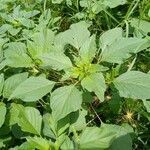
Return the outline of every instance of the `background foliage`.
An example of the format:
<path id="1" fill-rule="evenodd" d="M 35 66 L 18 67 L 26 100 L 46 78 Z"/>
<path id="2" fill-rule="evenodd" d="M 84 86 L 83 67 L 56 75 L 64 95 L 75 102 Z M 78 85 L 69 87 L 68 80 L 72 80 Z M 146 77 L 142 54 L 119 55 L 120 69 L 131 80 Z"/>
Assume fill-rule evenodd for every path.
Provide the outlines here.
<path id="1" fill-rule="evenodd" d="M 0 0 L 0 149 L 5 150 L 32 150 L 36 149 L 41 150 L 97 150 L 101 149 L 116 150 L 150 150 L 150 53 L 150 0 L 35 0 Z"/>

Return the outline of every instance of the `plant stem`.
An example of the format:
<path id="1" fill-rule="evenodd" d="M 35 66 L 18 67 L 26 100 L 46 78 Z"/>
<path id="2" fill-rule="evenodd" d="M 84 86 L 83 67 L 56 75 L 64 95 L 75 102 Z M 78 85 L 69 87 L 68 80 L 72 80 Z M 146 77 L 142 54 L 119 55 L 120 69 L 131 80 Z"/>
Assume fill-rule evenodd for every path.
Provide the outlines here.
<path id="1" fill-rule="evenodd" d="M 76 6 L 79 13 L 79 0 L 76 0 Z"/>
<path id="2" fill-rule="evenodd" d="M 131 71 L 131 70 L 133 67 L 135 63 L 137 57 L 135 57 L 132 62 L 129 66 L 129 67 L 127 71 Z"/>
<path id="3" fill-rule="evenodd" d="M 90 105 L 93 111 L 101 123 L 102 123 L 102 120 L 101 119 L 93 107 L 92 104 Z"/>
<path id="4" fill-rule="evenodd" d="M 140 0 L 134 0 L 130 6 L 127 13 L 125 17 L 125 20 L 128 20 L 131 15 L 135 9 L 137 7 Z"/>
<path id="5" fill-rule="evenodd" d="M 128 38 L 129 32 L 129 25 L 127 21 L 128 20 L 125 20 L 126 28 L 126 38 Z"/>
<path id="6" fill-rule="evenodd" d="M 110 17 L 117 23 L 119 24 L 120 22 L 111 14 L 105 9 L 104 12 Z"/>
<path id="7" fill-rule="evenodd" d="M 44 13 L 46 9 L 47 0 L 44 0 L 44 6 L 43 10 L 44 8 Z"/>
<path id="8" fill-rule="evenodd" d="M 75 150 L 78 150 L 79 148 L 79 142 L 80 140 L 78 135 L 74 127 L 75 126 L 71 126 L 71 129 L 74 135 L 75 141 L 74 140 L 75 144 Z"/>

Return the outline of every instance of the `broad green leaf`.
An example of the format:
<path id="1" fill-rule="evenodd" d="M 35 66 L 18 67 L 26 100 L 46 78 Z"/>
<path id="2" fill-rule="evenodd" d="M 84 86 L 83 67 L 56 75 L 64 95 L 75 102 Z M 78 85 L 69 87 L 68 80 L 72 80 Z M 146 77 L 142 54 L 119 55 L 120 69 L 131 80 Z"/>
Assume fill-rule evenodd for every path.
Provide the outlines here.
<path id="1" fill-rule="evenodd" d="M 87 127 L 82 133 L 80 139 L 80 149 L 83 150 L 89 150 L 100 149 L 104 149 L 109 148 L 112 142 L 116 136 L 116 133 L 112 130 L 108 130 L 106 126 L 103 126 L 99 128 L 97 127 Z"/>
<path id="2" fill-rule="evenodd" d="M 68 136 L 66 136 L 65 140 L 62 144 L 61 146 L 61 150 L 74 150 L 74 145 L 73 140 L 72 142 Z"/>
<path id="3" fill-rule="evenodd" d="M 54 82 L 51 81 L 46 79 L 43 77 L 31 77 L 29 78 L 17 86 L 18 87 L 14 90 L 9 99 L 17 98 L 22 100 L 26 102 L 30 102 L 39 100 L 40 99 L 44 96 L 51 91 L 54 85 Z"/>
<path id="4" fill-rule="evenodd" d="M 66 0 L 66 4 L 69 6 L 72 6 L 73 1 L 71 0 Z"/>
<path id="5" fill-rule="evenodd" d="M 59 4 L 63 2 L 65 0 L 52 0 L 52 3 L 57 4 Z"/>
<path id="6" fill-rule="evenodd" d="M 57 35 L 56 38 L 55 42 L 57 43 L 61 43 L 61 45 L 69 44 L 73 46 L 77 49 L 79 50 L 84 43 L 88 40 L 90 36 L 90 32 L 88 30 L 89 24 L 85 23 L 87 22 L 82 21 L 81 22 L 73 24 L 70 27 L 70 29 Z"/>
<path id="7" fill-rule="evenodd" d="M 87 15 L 83 12 L 79 12 L 75 14 L 73 18 L 81 20 L 82 19 Z"/>
<path id="8" fill-rule="evenodd" d="M 48 113 L 43 116 L 44 125 L 43 130 L 44 135 L 53 139 L 58 139 L 56 138 L 62 135 L 69 129 L 70 125 L 74 125 L 74 128 L 77 130 L 81 130 L 86 127 L 85 119 L 86 111 L 82 112 L 84 111 L 78 112 L 80 111 L 75 111 L 77 112 L 73 112 L 58 121 L 55 120 L 51 114 L 48 114 Z"/>
<path id="9" fill-rule="evenodd" d="M 8 47 L 5 51 L 5 55 L 6 61 L 8 66 L 17 68 L 20 67 L 32 67 L 33 65 L 32 59 L 29 57 L 27 53 L 25 44 L 20 42 L 13 42 L 8 44 L 7 43 Z"/>
<path id="10" fill-rule="evenodd" d="M 34 134 L 39 135 L 41 134 L 42 118 L 42 116 L 41 116 L 39 111 L 36 109 L 32 107 L 27 107 L 23 108 L 19 106 L 19 112 L 20 110 L 19 116 L 18 123 L 21 128 L 22 131 L 27 132 Z"/>
<path id="11" fill-rule="evenodd" d="M 121 97 L 131 98 L 136 99 L 141 99 L 145 100 L 146 99 L 150 99 L 150 75 L 148 74 L 143 73 L 138 71 L 130 71 L 128 72 L 127 72 L 121 75 L 117 78 L 114 80 L 114 84 L 115 86 L 118 90 Z"/>
<path id="12" fill-rule="evenodd" d="M 127 1 L 128 0 L 104 0 L 103 4 L 111 8 L 114 8 L 120 5 L 124 5 Z"/>
<path id="13" fill-rule="evenodd" d="M 97 14 L 103 10 L 106 9 L 107 6 L 103 4 L 103 1 L 98 0 L 100 1 L 94 0 L 81 0 L 80 2 L 80 6 L 83 7 L 87 8 L 88 10 L 89 12 L 90 10 L 90 14 L 89 17 L 92 18 L 93 18 L 92 14 Z"/>
<path id="14" fill-rule="evenodd" d="M 126 129 L 125 127 L 116 125 L 106 125 L 108 131 L 109 130 L 114 131 L 116 134 L 116 138 L 113 142 L 110 148 L 110 150 L 132 150 L 132 141 L 131 137 L 129 133 L 130 131 L 129 131 L 131 127 L 131 130 L 132 130 L 131 126 L 130 128 Z"/>
<path id="15" fill-rule="evenodd" d="M 1 70 L 8 64 L 7 61 L 8 60 L 3 60 L 0 64 L 0 70 Z"/>
<path id="16" fill-rule="evenodd" d="M 121 38 L 122 38 L 122 34 L 123 34 L 122 28 L 115 28 L 110 30 L 109 30 L 103 33 L 100 38 L 100 46 L 102 49 L 103 50 L 108 46 L 112 44 L 112 43 Z"/>
<path id="17" fill-rule="evenodd" d="M 5 120 L 6 111 L 6 107 L 4 103 L 2 102 L 0 102 L 0 128 L 1 128 Z"/>
<path id="18" fill-rule="evenodd" d="M 87 115 L 87 111 L 83 109 L 84 110 L 80 110 L 79 113 L 79 115 L 75 123 L 71 124 L 71 128 L 72 126 L 76 131 L 80 131 L 84 129 L 86 126 L 86 121 L 85 116 Z"/>
<path id="19" fill-rule="evenodd" d="M 101 61 L 103 61 L 113 63 L 117 63 L 121 64 L 123 61 L 131 56 L 131 53 L 136 53 L 146 48 L 145 45 L 149 46 L 148 45 L 150 44 L 147 45 L 148 41 L 147 39 L 131 38 L 123 38 L 119 39 L 115 41 L 110 45 L 108 46 L 103 50 L 101 55 L 102 55 Z"/>
<path id="20" fill-rule="evenodd" d="M 57 127 L 56 132 L 57 130 L 57 136 L 59 136 L 66 132 L 66 130 L 70 129 L 69 130 L 69 132 L 71 132 L 75 130 L 77 131 L 81 131 L 81 130 L 85 129 L 86 125 L 86 121 L 85 116 L 87 115 L 87 111 L 83 109 L 81 109 L 77 111 L 71 113 L 65 117 L 61 119 L 57 122 Z"/>
<path id="21" fill-rule="evenodd" d="M 93 101 L 93 97 L 92 93 L 88 91 L 84 91 L 83 94 L 83 103 L 92 103 Z"/>
<path id="22" fill-rule="evenodd" d="M 34 150 L 34 147 L 31 145 L 30 145 L 27 141 L 25 142 L 18 147 L 17 150 Z"/>
<path id="23" fill-rule="evenodd" d="M 92 61 L 95 56 L 97 47 L 96 46 L 96 41 L 95 43 L 96 38 L 95 40 L 95 35 L 92 36 L 85 41 L 85 44 L 84 42 L 82 46 L 81 47 L 81 48 L 79 52 L 80 57 L 81 55 L 81 59 L 84 59 L 88 61 Z"/>
<path id="24" fill-rule="evenodd" d="M 143 20 L 135 18 L 131 19 L 131 26 L 137 29 L 141 32 L 141 31 L 147 34 L 149 31 L 150 33 L 150 22 Z"/>
<path id="25" fill-rule="evenodd" d="M 10 24 L 3 24 L 0 28 L 0 34 L 2 35 L 6 33 L 7 30 L 8 32 L 8 29 L 12 27 L 11 26 Z M 3 42 L 4 39 L 1 38 L 0 41 L 0 43 Z M 2 46 L 1 43 L 0 45 Z"/>
<path id="26" fill-rule="evenodd" d="M 14 103 L 12 103 L 10 107 L 10 109 L 8 113 L 9 117 L 9 125 L 11 126 L 16 124 L 17 123 L 18 123 L 19 116 L 18 118 L 20 111 L 19 107 L 18 109 L 19 106 L 23 109 L 25 108 L 22 108 L 24 106 Z"/>
<path id="27" fill-rule="evenodd" d="M 87 0 L 81 0 L 80 3 L 81 8 L 82 7 L 86 7 L 90 6 L 91 3 L 95 1 Z"/>
<path id="28" fill-rule="evenodd" d="M 59 121 L 58 120 L 57 129 L 57 133 L 58 131 L 57 136 L 61 136 L 60 137 L 64 135 L 66 135 L 64 134 L 68 131 L 70 124 L 71 121 L 69 120 L 68 122 L 68 117 L 69 115 L 70 117 L 70 113 L 68 116 L 62 119 Z M 73 117 L 74 117 L 74 116 L 73 115 Z M 67 118 L 67 119 L 66 120 L 66 118 Z"/>
<path id="29" fill-rule="evenodd" d="M 53 46 L 52 46 L 54 42 L 54 32 L 48 29 L 45 29 L 41 30 L 41 31 L 34 34 L 32 38 L 33 41 L 28 41 L 27 45 L 29 53 L 31 54 L 32 58 L 36 59 L 38 56 L 39 55 L 43 55 L 41 54 L 46 53 L 50 51 L 51 51 L 51 50 Z"/>
<path id="30" fill-rule="evenodd" d="M 50 150 L 50 145 L 49 141 L 41 137 L 34 136 L 36 137 L 28 137 L 26 138 L 28 143 L 35 149 L 42 150 Z"/>
<path id="31" fill-rule="evenodd" d="M 26 133 L 22 131 L 20 125 L 19 127 L 18 122 L 16 122 L 17 123 L 12 126 L 11 127 L 11 131 L 14 137 L 18 139 L 20 139 L 24 137 L 26 135 L 30 133 Z M 16 120 L 18 121 L 18 119 Z"/>
<path id="32" fill-rule="evenodd" d="M 34 21 L 29 19 L 29 18 L 34 16 L 38 14 L 40 12 L 35 10 L 33 11 L 27 12 L 24 10 L 22 11 L 20 7 L 20 5 L 16 7 L 15 7 L 12 13 L 11 14 L 7 14 L 3 13 L 2 17 L 4 17 L 2 18 L 9 22 L 14 26 L 14 29 L 17 29 L 15 28 L 16 26 L 19 27 L 22 25 L 26 26 L 24 27 L 33 28 L 34 26 Z M 24 22 L 21 21 L 24 20 Z"/>
<path id="33" fill-rule="evenodd" d="M 14 75 L 10 77 L 6 80 L 5 80 L 3 92 L 3 97 L 8 98 L 9 98 L 9 97 L 18 85 L 20 84 L 27 79 L 28 75 L 27 71 L 26 73 L 22 73 Z"/>
<path id="34" fill-rule="evenodd" d="M 6 147 L 5 146 L 2 140 L 0 138 L 0 148 Z M 0 5 L 1 5 L 1 4 L 0 3 Z"/>
<path id="35" fill-rule="evenodd" d="M 0 74 L 0 97 L 2 94 L 4 83 L 4 74 Z"/>
<path id="36" fill-rule="evenodd" d="M 55 117 L 54 119 L 53 116 L 51 114 L 47 113 L 43 116 L 43 120 L 44 124 L 43 129 L 43 134 L 46 136 L 51 138 L 52 139 L 57 139 L 57 137 L 58 137 L 65 133 L 66 129 L 68 129 L 70 124 L 70 123 L 74 122 L 72 121 L 72 117 L 74 117 L 73 120 L 77 117 L 75 115 L 76 113 L 77 112 L 73 113 L 72 113 L 68 115 L 64 118 L 58 121 L 55 121 Z"/>
<path id="37" fill-rule="evenodd" d="M 108 70 L 108 68 L 98 64 L 91 64 L 88 59 L 87 61 L 83 60 L 77 58 L 76 60 L 76 64 L 74 65 L 77 67 L 70 68 L 72 69 L 66 71 L 66 77 L 64 76 L 65 78 L 70 76 L 74 78 L 78 78 L 79 76 L 79 80 L 81 80 L 86 76 L 88 76 L 95 73 L 104 71 Z"/>
<path id="38" fill-rule="evenodd" d="M 39 19 L 39 23 L 43 25 L 43 21 L 45 24 L 45 20 L 47 22 L 48 20 L 49 22 L 52 16 L 51 11 L 50 9 L 46 9 L 41 15 Z"/>
<path id="39" fill-rule="evenodd" d="M 26 27 L 29 28 L 33 28 L 34 26 L 34 21 L 26 18 L 20 18 L 18 19 L 19 23 L 20 23 Z"/>
<path id="40" fill-rule="evenodd" d="M 44 113 L 43 119 L 43 123 L 44 121 L 43 126 L 43 133 L 44 135 L 53 139 L 56 139 L 56 133 L 57 135 L 56 131 L 57 125 L 53 118 L 51 114 L 46 113 L 45 115 Z"/>
<path id="41" fill-rule="evenodd" d="M 86 124 L 85 119 L 86 114 L 87 116 L 86 111 L 80 110 L 77 111 L 73 112 L 68 115 L 62 119 L 58 121 L 57 127 L 58 133 L 59 136 L 65 133 L 69 128 L 69 132 L 71 132 L 75 129 L 76 131 L 80 131 L 85 128 Z"/>
<path id="42" fill-rule="evenodd" d="M 126 0 L 81 0 L 80 2 L 80 6 L 82 7 L 86 7 L 88 10 L 89 11 L 91 12 L 92 10 L 92 13 L 97 14 L 103 10 L 107 9 L 107 7 L 112 8 L 114 8 L 120 5 L 122 5 L 126 3 L 128 1 Z"/>
<path id="43" fill-rule="evenodd" d="M 13 28 L 12 24 L 9 29 L 8 27 L 8 32 L 13 36 L 15 36 L 20 32 L 21 28 Z"/>
<path id="44" fill-rule="evenodd" d="M 41 12 L 37 10 L 33 10 L 31 11 L 27 11 L 29 12 L 23 11 L 23 16 L 26 18 L 30 18 L 35 16 Z"/>
<path id="45" fill-rule="evenodd" d="M 65 54 L 56 52 L 49 52 L 51 53 L 46 53 L 42 55 L 41 56 L 40 58 L 42 62 L 42 65 L 40 66 L 45 67 L 49 67 L 56 70 L 61 70 L 66 69 L 72 67 L 72 64 L 70 60 Z"/>
<path id="46" fill-rule="evenodd" d="M 81 82 L 82 87 L 86 89 L 90 92 L 94 92 L 96 94 L 100 101 L 104 101 L 104 93 L 106 89 L 105 80 L 102 74 L 100 73 L 96 73 L 89 75 L 84 78 Z"/>
<path id="47" fill-rule="evenodd" d="M 3 46 L 7 41 L 7 39 L 0 38 L 0 63 L 2 61 L 3 57 L 3 52 L 2 48 Z"/>
<path id="48" fill-rule="evenodd" d="M 82 100 L 82 95 L 80 91 L 73 85 L 69 85 L 71 86 L 67 86 L 61 87 L 57 89 L 53 92 L 52 92 L 50 100 L 50 105 L 52 110 L 52 114 L 55 120 L 59 120 L 63 118 L 72 112 L 76 111 L 81 108 Z"/>
<path id="49" fill-rule="evenodd" d="M 146 100 L 143 100 L 143 103 L 148 113 L 150 113 L 150 101 Z"/>
<path id="50" fill-rule="evenodd" d="M 121 103 L 122 99 L 119 95 L 117 90 L 115 90 L 117 89 L 113 90 L 111 97 L 110 96 L 111 99 L 108 103 L 109 108 L 111 113 L 114 114 L 118 114 L 121 108 Z"/>
<path id="51" fill-rule="evenodd" d="M 79 120 L 78 119 L 80 115 L 79 111 L 81 110 L 79 110 L 71 113 L 65 117 L 59 120 L 57 126 L 58 134 L 59 136 L 65 133 L 67 129 L 68 130 L 69 128 L 70 132 L 72 132 L 72 128 L 76 129 L 75 128 L 75 126 L 70 126 L 76 123 L 78 124 L 79 122 L 78 123 Z M 78 129 L 76 127 L 77 131 L 79 129 L 79 130 L 82 128 L 79 127 Z M 82 123 L 79 125 L 80 126 Z"/>

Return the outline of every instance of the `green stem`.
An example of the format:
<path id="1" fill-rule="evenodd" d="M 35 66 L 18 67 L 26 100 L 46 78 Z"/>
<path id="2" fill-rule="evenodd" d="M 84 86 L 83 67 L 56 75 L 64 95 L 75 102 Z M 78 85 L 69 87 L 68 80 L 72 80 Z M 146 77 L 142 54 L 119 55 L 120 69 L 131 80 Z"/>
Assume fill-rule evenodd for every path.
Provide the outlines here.
<path id="1" fill-rule="evenodd" d="M 44 0 L 44 6 L 43 10 L 44 8 L 44 13 L 46 9 L 47 0 Z"/>
<path id="2" fill-rule="evenodd" d="M 112 13 L 110 13 L 106 10 L 103 11 L 110 17 L 117 23 L 119 24 L 120 22 L 112 15 L 110 14 Z"/>
<path id="3" fill-rule="evenodd" d="M 106 12 L 105 11 L 105 16 L 108 28 L 109 30 L 110 28 L 110 24 L 109 19 Z"/>
<path id="4" fill-rule="evenodd" d="M 135 9 L 137 7 L 140 0 L 134 0 L 130 6 L 127 13 L 125 17 L 125 20 L 128 20 L 131 15 Z"/>
<path id="5" fill-rule="evenodd" d="M 126 38 L 128 38 L 129 32 L 129 25 L 127 21 L 125 19 L 126 29 Z"/>
<path id="6" fill-rule="evenodd" d="M 79 13 L 79 0 L 76 0 L 76 6 Z"/>
<path id="7" fill-rule="evenodd" d="M 130 63 L 129 67 L 127 71 L 131 71 L 131 70 L 133 67 L 135 63 L 137 56 L 133 59 L 133 60 L 131 64 Z"/>
<path id="8" fill-rule="evenodd" d="M 79 142 L 80 140 L 78 135 L 74 127 L 75 126 L 71 126 L 71 129 L 74 135 L 75 139 L 75 150 L 78 150 L 79 148 Z"/>

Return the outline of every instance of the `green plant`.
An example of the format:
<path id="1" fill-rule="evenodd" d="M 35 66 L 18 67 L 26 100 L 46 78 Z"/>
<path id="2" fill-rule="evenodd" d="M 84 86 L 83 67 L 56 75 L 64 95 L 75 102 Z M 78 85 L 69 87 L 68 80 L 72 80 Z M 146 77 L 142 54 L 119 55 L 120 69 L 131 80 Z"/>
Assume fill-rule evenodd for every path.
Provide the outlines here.
<path id="1" fill-rule="evenodd" d="M 139 8 L 143 6 L 143 2 L 136 1 L 132 2 L 124 0 L 111 1 L 105 0 L 101 1 L 95 0 L 67 1 L 53 1 L 47 0 L 34 2 L 28 1 L 22 2 L 18 0 L 14 4 L 11 0 L 3 2 L 4 6 L 0 11 L 1 20 L 0 35 L 0 121 L 0 149 L 31 150 L 37 149 L 42 150 L 79 150 L 85 150 L 108 149 L 113 150 L 150 149 L 149 140 L 150 100 L 150 78 L 149 67 L 150 49 L 149 28 L 150 24 L 147 19 L 142 21 L 140 17 L 147 11 L 147 7 L 141 12 Z M 121 17 L 116 13 L 122 5 L 127 6 L 126 13 L 122 12 Z M 135 12 L 138 8 L 140 13 Z M 65 14 L 66 9 L 69 13 Z M 19 2 L 20 6 L 16 6 Z M 134 18 L 131 14 L 135 14 Z"/>

